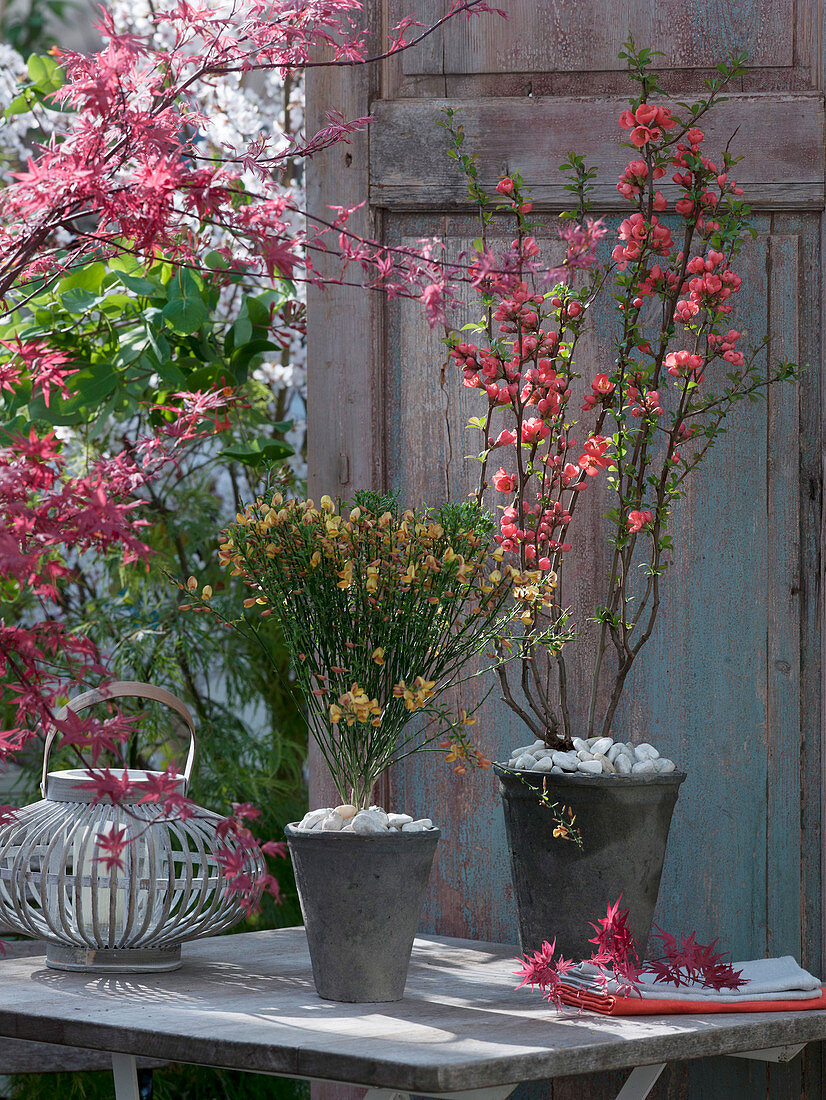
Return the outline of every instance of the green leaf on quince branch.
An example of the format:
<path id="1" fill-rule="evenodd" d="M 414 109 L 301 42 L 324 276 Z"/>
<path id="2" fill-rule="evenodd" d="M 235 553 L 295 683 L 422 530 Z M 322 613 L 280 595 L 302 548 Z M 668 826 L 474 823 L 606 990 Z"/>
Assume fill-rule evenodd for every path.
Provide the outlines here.
<path id="1" fill-rule="evenodd" d="M 163 317 L 173 331 L 183 335 L 188 335 L 196 332 L 207 319 L 208 315 L 207 308 L 201 300 L 196 298 L 181 298 L 170 299 L 163 309 Z"/>
<path id="2" fill-rule="evenodd" d="M 226 386 L 237 386 L 238 380 L 229 368 L 223 363 L 206 365 L 188 374 L 186 380 L 186 388 L 191 391 L 199 390 L 201 391 L 220 388 Z"/>
<path id="3" fill-rule="evenodd" d="M 29 418 L 21 414 L 4 423 L 0 424 L 0 440 L 5 441 L 10 440 L 16 436 L 27 436 L 31 425 Z"/>

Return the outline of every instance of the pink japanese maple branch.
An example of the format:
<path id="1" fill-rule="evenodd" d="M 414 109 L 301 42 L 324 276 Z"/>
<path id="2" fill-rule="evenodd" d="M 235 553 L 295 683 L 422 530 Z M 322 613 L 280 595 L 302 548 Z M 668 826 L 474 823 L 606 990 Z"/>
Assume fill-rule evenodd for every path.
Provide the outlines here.
<path id="1" fill-rule="evenodd" d="M 408 42 L 400 41 L 381 53 L 361 58 L 337 58 L 326 61 L 316 61 L 304 60 L 288 67 L 297 69 L 354 67 L 360 65 L 375 64 L 393 57 L 417 46 L 452 19 L 464 12 L 468 17 L 473 14 L 494 13 L 506 18 L 506 12 L 491 8 L 485 0 L 464 0 L 464 2 L 452 5 L 449 11 L 442 17 L 430 25 L 420 34 Z M 232 67 L 219 66 L 205 70 L 209 75 L 256 70 L 264 70 L 285 67 L 283 62 L 259 63 L 248 59 L 248 63 Z"/>
<path id="2" fill-rule="evenodd" d="M 646 963 L 639 959 L 637 946 L 627 923 L 628 911 L 619 909 L 621 898 L 608 906 L 606 916 L 590 924 L 596 934 L 590 941 L 595 948 L 587 963 L 591 974 L 596 970 L 596 980 L 607 991 L 609 981 L 614 983 L 619 996 L 641 996 L 641 982 L 667 983 L 677 987 L 690 986 L 721 992 L 728 990 L 737 991 L 743 987 L 742 971 L 736 971 L 724 955 L 717 950 L 717 939 L 706 945 L 699 944 L 694 933 L 677 939 L 655 925 L 654 939 L 661 941 L 660 954 Z M 555 959 L 556 941 L 544 942 L 540 951 L 526 954 L 519 960 L 522 966 L 516 975 L 522 979 L 516 989 L 528 986 L 538 989 L 559 1011 L 564 1003 L 564 994 L 576 994 L 577 986 L 565 981 L 571 973 L 578 970 L 580 964 L 560 956 Z"/>

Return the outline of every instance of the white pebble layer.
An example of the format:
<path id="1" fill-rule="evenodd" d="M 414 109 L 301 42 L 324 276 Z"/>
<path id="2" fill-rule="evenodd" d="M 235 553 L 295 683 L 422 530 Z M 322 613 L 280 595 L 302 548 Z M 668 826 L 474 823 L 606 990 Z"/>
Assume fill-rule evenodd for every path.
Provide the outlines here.
<path id="1" fill-rule="evenodd" d="M 567 752 L 549 749 L 544 741 L 537 740 L 532 744 L 519 747 L 511 752 L 507 765 L 510 769 L 528 771 L 554 775 L 572 774 L 585 775 L 613 775 L 617 777 L 668 774 L 676 771 L 676 765 L 672 760 L 662 757 L 657 749 L 649 743 L 634 744 L 615 741 L 610 737 L 592 737 L 585 740 L 573 738 L 573 748 Z"/>
<path id="2" fill-rule="evenodd" d="M 301 831 L 326 832 L 354 833 L 362 835 L 425 832 L 435 828 L 430 818 L 415 819 L 408 814 L 388 813 L 378 806 L 372 806 L 368 809 L 359 811 L 353 805 L 345 804 L 337 807 L 322 808 L 309 811 L 295 827 Z"/>

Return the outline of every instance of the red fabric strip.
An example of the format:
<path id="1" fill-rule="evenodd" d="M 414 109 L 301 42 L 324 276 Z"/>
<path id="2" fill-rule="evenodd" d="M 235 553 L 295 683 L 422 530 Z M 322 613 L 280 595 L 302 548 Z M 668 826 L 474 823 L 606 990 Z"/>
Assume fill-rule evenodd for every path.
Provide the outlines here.
<path id="1" fill-rule="evenodd" d="M 563 985 L 559 996 L 564 1004 L 611 1016 L 734 1013 L 750 1013 L 826 1009 L 826 987 L 822 987 L 820 997 L 807 1000 L 783 1000 L 747 1001 L 736 1003 L 705 1002 L 664 999 L 645 999 L 637 997 L 624 997 L 595 993 Z"/>

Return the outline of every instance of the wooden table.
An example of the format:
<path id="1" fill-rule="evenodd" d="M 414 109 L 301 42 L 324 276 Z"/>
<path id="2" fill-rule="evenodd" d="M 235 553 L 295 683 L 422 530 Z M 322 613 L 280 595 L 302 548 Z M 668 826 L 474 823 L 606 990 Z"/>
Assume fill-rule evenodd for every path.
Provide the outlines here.
<path id="1" fill-rule="evenodd" d="M 826 1038 L 826 1012 L 611 1018 L 570 1010 L 561 1016 L 534 991 L 515 990 L 515 947 L 437 937 L 417 938 L 404 1000 L 394 1004 L 350 1005 L 321 1000 L 315 992 L 302 928 L 210 938 L 185 945 L 183 969 L 169 974 L 113 977 L 67 973 L 46 969 L 43 958 L 9 959 L 3 965 L 0 998 L 0 1036 L 111 1052 L 118 1100 L 137 1100 L 135 1056 L 365 1086 L 375 1091 L 368 1100 L 390 1100 L 396 1093 L 415 1093 L 461 1100 L 503 1100 L 521 1082 L 620 1068 L 633 1070 L 619 1096 L 624 1100 L 643 1100 L 667 1062 L 724 1054 L 787 1061 L 808 1042 Z"/>

